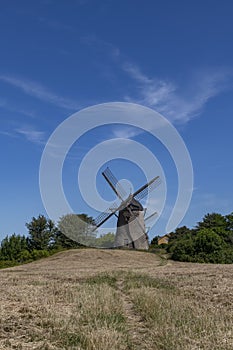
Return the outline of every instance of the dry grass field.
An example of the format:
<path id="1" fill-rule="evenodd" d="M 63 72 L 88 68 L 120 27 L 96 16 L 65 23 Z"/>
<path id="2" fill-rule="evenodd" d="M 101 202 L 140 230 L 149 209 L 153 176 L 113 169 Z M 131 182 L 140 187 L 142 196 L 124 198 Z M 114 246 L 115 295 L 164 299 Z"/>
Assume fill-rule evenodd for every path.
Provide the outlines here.
<path id="1" fill-rule="evenodd" d="M 219 265 L 166 262 L 153 254 L 133 251 L 84 249 L 63 252 L 46 259 L 8 269 L 0 270 L 0 349 L 36 349 L 47 350 L 51 349 L 122 350 L 126 349 L 171 350 L 214 350 L 233 349 L 233 265 Z"/>

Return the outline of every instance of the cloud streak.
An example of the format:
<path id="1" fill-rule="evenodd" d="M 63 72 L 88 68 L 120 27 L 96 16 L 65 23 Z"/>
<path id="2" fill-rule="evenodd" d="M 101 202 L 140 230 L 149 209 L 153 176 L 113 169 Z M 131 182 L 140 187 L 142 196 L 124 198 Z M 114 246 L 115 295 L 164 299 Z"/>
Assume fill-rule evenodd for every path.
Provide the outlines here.
<path id="1" fill-rule="evenodd" d="M 83 42 L 99 52 L 102 56 L 107 57 L 134 82 L 134 87 L 136 87 L 136 94 L 132 92 L 124 96 L 124 101 L 138 103 L 147 106 L 161 113 L 173 123 L 185 124 L 198 115 L 202 113 L 205 106 L 210 100 L 223 92 L 230 87 L 230 82 L 232 79 L 232 69 L 216 68 L 197 69 L 196 71 L 192 72 L 179 84 L 171 80 L 159 79 L 155 77 L 149 77 L 145 75 L 139 66 L 133 63 L 121 52 L 119 48 L 110 43 L 100 39 L 94 36 L 83 37 Z"/>
<path id="2" fill-rule="evenodd" d="M 16 134 L 20 135 L 24 137 L 29 141 L 35 144 L 42 145 L 46 144 L 45 143 L 44 138 L 45 140 L 45 133 L 42 131 L 36 130 L 35 128 L 31 127 L 23 127 L 21 128 L 15 129 Z"/>
<path id="3" fill-rule="evenodd" d="M 232 76 L 232 72 L 224 69 L 220 69 L 212 71 L 210 70 L 197 73 L 191 77 L 189 82 L 186 81 L 182 89 L 174 83 L 169 81 L 161 80 L 155 78 L 151 79 L 144 75 L 139 68 L 135 65 L 128 63 L 122 65 L 123 70 L 138 84 L 139 95 L 136 99 L 128 96 L 124 97 L 127 101 L 140 103 L 152 108 L 163 114 L 168 119 L 173 122 L 185 123 L 201 113 L 204 107 L 209 100 L 221 93 L 229 87 L 229 80 Z"/>
<path id="4" fill-rule="evenodd" d="M 2 76 L 4 75 L 0 76 L 0 80 L 14 87 L 19 89 L 25 93 L 26 94 L 36 98 L 44 102 L 48 102 L 59 107 L 61 107 L 70 110 L 76 110 L 80 108 L 80 105 L 74 101 L 60 96 L 54 93 L 44 86 L 36 82 L 28 80 L 21 79 L 9 76 Z"/>
<path id="5" fill-rule="evenodd" d="M 144 132 L 144 130 L 141 130 L 137 128 L 129 126 L 115 126 L 112 130 L 112 136 L 115 138 L 130 139 L 135 137 Z"/>

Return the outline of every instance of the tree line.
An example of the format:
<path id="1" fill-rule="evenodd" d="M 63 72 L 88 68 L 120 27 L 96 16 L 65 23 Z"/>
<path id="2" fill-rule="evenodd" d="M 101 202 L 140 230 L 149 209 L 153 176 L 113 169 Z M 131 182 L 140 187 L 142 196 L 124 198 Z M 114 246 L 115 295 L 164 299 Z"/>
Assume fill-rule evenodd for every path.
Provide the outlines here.
<path id="1" fill-rule="evenodd" d="M 57 226 L 52 220 L 48 219 L 43 215 L 39 215 L 38 217 L 33 217 L 31 221 L 25 224 L 27 228 L 28 232 L 27 236 L 16 234 L 7 236 L 1 241 L 0 252 L 0 268 L 3 267 L 13 266 L 22 263 L 33 261 L 43 257 L 47 257 L 52 254 L 65 249 L 79 248 L 87 245 L 108 248 L 114 243 L 114 233 L 109 233 L 105 235 L 97 238 L 95 233 L 88 229 L 93 223 L 93 218 L 85 214 L 68 214 L 61 218 Z M 64 232 L 68 231 L 68 237 Z"/>
<path id="2" fill-rule="evenodd" d="M 161 248 L 166 250 L 170 255 L 171 259 L 179 261 L 189 262 L 210 263 L 233 263 L 233 213 L 224 216 L 218 213 L 212 213 L 204 216 L 203 221 L 198 222 L 195 227 L 191 229 L 185 226 L 176 229 L 175 231 L 168 234 L 169 238 L 169 242 L 158 247 L 158 237 L 154 238 L 151 243 L 151 248 Z"/>
<path id="3" fill-rule="evenodd" d="M 85 214 L 68 214 L 61 218 L 57 225 L 51 220 L 42 215 L 33 218 L 26 225 L 28 232 L 27 236 L 14 234 L 3 239 L 0 246 L 0 267 L 6 267 L 35 260 L 43 257 L 47 257 L 52 254 L 65 249 L 80 248 L 86 246 L 91 246 L 108 248 L 113 246 L 115 235 L 111 232 L 103 236 L 97 238 L 95 233 L 88 228 L 93 224 L 93 218 Z M 198 222 L 193 229 L 183 226 L 168 234 L 169 238 L 168 244 L 158 245 L 158 235 L 150 242 L 150 250 L 165 249 L 173 260 L 188 262 L 211 263 L 233 263 L 233 213 L 224 216 L 218 213 L 206 214 L 202 221 Z M 68 230 L 68 235 L 63 233 Z"/>

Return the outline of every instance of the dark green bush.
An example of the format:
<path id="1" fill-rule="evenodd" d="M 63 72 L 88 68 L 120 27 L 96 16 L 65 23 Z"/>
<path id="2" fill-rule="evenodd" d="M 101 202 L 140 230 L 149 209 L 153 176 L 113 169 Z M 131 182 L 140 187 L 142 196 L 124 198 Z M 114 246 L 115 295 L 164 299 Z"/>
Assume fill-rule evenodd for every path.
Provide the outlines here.
<path id="1" fill-rule="evenodd" d="M 189 229 L 185 226 L 177 229 L 175 232 L 170 233 L 170 238 L 166 249 L 171 255 L 172 259 L 180 261 L 204 263 L 233 263 L 233 213 L 224 217 L 220 214 L 213 213 L 213 214 L 206 214 L 202 221 L 198 223 L 195 229 Z"/>

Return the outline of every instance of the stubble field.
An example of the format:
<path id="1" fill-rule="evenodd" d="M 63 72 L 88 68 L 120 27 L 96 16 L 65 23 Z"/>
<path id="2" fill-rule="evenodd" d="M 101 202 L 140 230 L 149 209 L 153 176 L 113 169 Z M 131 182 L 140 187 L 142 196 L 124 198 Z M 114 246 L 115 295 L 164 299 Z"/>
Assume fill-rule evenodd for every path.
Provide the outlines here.
<path id="1" fill-rule="evenodd" d="M 223 265 L 178 263 L 167 261 L 151 253 L 121 250 L 110 250 L 82 249 L 63 252 L 46 259 L 8 269 L 0 270 L 0 349 L 34 349 L 47 350 L 51 349 L 122 350 L 126 349 L 171 350 L 233 350 L 233 265 Z"/>

